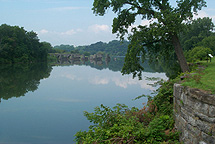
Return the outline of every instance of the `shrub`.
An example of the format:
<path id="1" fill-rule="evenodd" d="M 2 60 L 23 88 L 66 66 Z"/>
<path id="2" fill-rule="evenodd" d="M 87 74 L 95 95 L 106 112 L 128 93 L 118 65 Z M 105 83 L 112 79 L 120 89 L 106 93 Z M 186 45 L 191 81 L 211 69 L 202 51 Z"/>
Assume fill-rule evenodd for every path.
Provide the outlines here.
<path id="1" fill-rule="evenodd" d="M 187 52 L 186 57 L 187 55 L 187 60 L 190 62 L 194 62 L 198 60 L 203 60 L 207 59 L 208 55 L 209 54 L 211 53 L 212 55 L 213 51 L 209 48 L 207 48 L 202 46 L 198 46 L 196 47 L 191 50 Z"/>
<path id="2" fill-rule="evenodd" d="M 85 111 L 84 114 L 91 123 L 94 123 L 90 126 L 88 131 L 80 131 L 76 133 L 75 141 L 80 144 L 113 143 L 124 144 L 124 143 L 128 144 L 138 143 L 142 144 L 170 143 L 179 143 L 178 138 L 179 140 L 178 133 L 174 130 L 173 107 L 173 81 L 169 81 L 163 83 L 161 88 L 158 90 L 158 94 L 152 100 L 148 101 L 147 105 L 140 109 L 134 107 L 129 109 L 126 105 L 118 104 L 114 107 L 112 109 L 108 107 L 103 105 L 95 108 L 93 114 Z"/>

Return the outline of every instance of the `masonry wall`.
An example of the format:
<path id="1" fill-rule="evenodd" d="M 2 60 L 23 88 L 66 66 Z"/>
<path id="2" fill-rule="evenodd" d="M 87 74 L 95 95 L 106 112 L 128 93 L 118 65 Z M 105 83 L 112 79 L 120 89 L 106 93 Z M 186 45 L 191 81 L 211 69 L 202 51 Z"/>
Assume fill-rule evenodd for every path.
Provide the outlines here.
<path id="1" fill-rule="evenodd" d="M 197 89 L 190 88 L 181 86 L 180 84 L 175 84 L 174 87 L 174 109 L 175 121 L 176 121 L 175 125 L 177 129 L 181 132 L 180 136 L 180 140 L 186 144 L 215 144 L 215 95 L 208 94 Z"/>

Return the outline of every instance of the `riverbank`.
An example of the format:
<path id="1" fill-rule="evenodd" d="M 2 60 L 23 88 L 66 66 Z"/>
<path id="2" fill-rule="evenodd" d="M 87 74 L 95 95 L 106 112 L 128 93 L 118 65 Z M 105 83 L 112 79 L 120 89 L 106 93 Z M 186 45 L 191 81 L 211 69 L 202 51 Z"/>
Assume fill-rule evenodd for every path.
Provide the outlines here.
<path id="1" fill-rule="evenodd" d="M 129 108 L 124 105 L 118 105 L 112 108 L 107 107 L 103 105 L 96 107 L 94 113 L 83 112 L 89 121 L 94 124 L 89 127 L 89 131 L 79 131 L 76 135 L 76 143 L 148 143 L 146 144 L 153 143 L 153 144 L 160 143 L 166 143 L 173 144 L 181 143 L 179 140 L 179 132 L 175 128 L 174 122 L 175 124 L 173 109 L 173 87 L 174 83 L 182 82 L 182 85 L 196 88 L 200 88 L 209 93 L 214 93 L 215 88 L 213 84 L 215 79 L 214 76 L 215 63 L 214 58 L 211 63 L 202 62 L 200 63 L 204 65 L 204 69 L 199 68 L 193 70 L 194 75 L 186 74 L 190 75 L 182 81 L 180 80 L 180 76 L 172 80 L 167 81 L 162 83 L 160 88 L 157 91 L 157 95 L 154 97 L 149 97 L 147 105 L 141 109 L 133 108 Z"/>
<path id="2" fill-rule="evenodd" d="M 214 102 L 215 98 L 215 74 L 214 76 L 215 68 L 215 62 L 213 58 L 211 62 L 202 61 L 197 64 L 198 65 L 194 71 L 189 74 L 185 74 L 183 78 L 185 79 L 181 81 L 181 84 L 174 84 L 174 107 L 175 125 L 180 133 L 180 141 L 187 143 L 215 143 L 215 130 L 214 126 L 215 110 L 215 106 Z"/>
<path id="3" fill-rule="evenodd" d="M 215 58 L 214 58 L 210 61 L 212 62 L 202 61 L 198 62 L 200 66 L 201 67 L 196 67 L 192 73 L 193 73 L 192 75 L 188 75 L 186 76 L 184 81 L 182 81 L 182 85 L 185 86 L 189 86 L 189 87 L 201 89 L 208 92 L 208 93 L 215 94 L 215 62 Z"/>
<path id="4" fill-rule="evenodd" d="M 149 144 L 163 143 L 175 144 L 179 143 L 179 133 L 175 130 L 174 126 L 173 105 L 173 85 L 175 82 L 175 80 L 170 80 L 166 82 L 163 82 L 161 86 L 157 91 L 157 95 L 154 97 L 148 97 L 148 103 L 142 109 L 134 108 L 129 108 L 125 105 L 119 104 L 112 108 L 102 105 L 100 107 L 96 107 L 93 113 L 85 112 L 84 113 L 88 120 L 93 123 L 90 127 L 88 131 L 80 131 L 76 133 L 76 137 L 75 141 L 78 143 L 139 143 L 143 144 L 145 143 Z"/>

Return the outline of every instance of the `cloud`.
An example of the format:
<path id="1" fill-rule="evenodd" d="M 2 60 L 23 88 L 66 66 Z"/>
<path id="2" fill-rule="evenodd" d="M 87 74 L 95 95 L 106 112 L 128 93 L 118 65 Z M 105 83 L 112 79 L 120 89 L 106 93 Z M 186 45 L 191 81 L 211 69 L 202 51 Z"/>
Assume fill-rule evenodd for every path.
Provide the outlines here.
<path id="1" fill-rule="evenodd" d="M 37 33 L 41 34 L 44 34 L 48 33 L 48 30 L 44 29 L 41 30 Z"/>
<path id="2" fill-rule="evenodd" d="M 83 32 L 83 30 L 81 29 L 73 29 L 69 30 L 65 32 L 62 32 L 59 34 L 64 35 L 73 35 L 78 33 L 79 32 Z"/>
<path id="3" fill-rule="evenodd" d="M 82 29 L 73 29 L 63 32 L 49 31 L 45 29 L 43 29 L 37 32 L 40 36 L 41 35 L 49 34 L 57 36 L 56 35 L 62 36 L 66 36 L 71 35 L 69 36 L 76 34 L 80 32 L 84 32 L 83 31 Z"/>
<path id="4" fill-rule="evenodd" d="M 95 33 L 104 32 L 109 32 L 110 31 L 110 27 L 107 25 L 102 25 L 94 24 L 96 25 L 89 26 L 88 30 Z"/>
<path id="5" fill-rule="evenodd" d="M 145 19 L 143 20 L 138 24 L 132 24 L 130 27 L 129 25 L 128 32 L 130 34 L 132 30 L 132 28 L 138 28 L 139 25 L 144 26 L 148 26 L 148 28 L 150 24 L 157 21 L 158 20 L 154 19 L 149 20 Z"/>
<path id="6" fill-rule="evenodd" d="M 109 79 L 107 78 L 100 78 L 102 77 L 95 76 L 94 78 L 90 78 L 89 81 L 91 83 L 97 85 L 101 85 L 99 84 L 105 85 L 109 83 Z"/>
<path id="7" fill-rule="evenodd" d="M 73 35 L 77 33 L 74 29 L 70 30 L 69 30 L 65 32 L 59 33 L 62 35 Z"/>
<path id="8" fill-rule="evenodd" d="M 149 26 L 150 25 L 150 21 L 148 20 L 142 20 L 141 23 L 141 25 L 145 26 L 145 25 Z"/>
<path id="9" fill-rule="evenodd" d="M 65 73 L 60 76 L 66 78 L 67 78 L 67 79 L 81 81 L 82 79 L 82 78 L 77 76 L 77 75 L 69 73 L 70 74 L 67 73 Z"/>
<path id="10" fill-rule="evenodd" d="M 215 14 L 211 15 L 207 12 L 202 10 L 203 11 L 199 11 L 197 15 L 194 15 L 193 19 L 201 18 L 206 17 L 212 18 L 212 20 L 215 24 L 215 15 L 213 15 Z M 214 11 L 214 9 L 210 9 L 207 11 Z"/>
<path id="11" fill-rule="evenodd" d="M 197 15 L 194 14 L 194 17 L 192 18 L 197 19 L 198 18 L 209 17 L 207 13 L 204 11 L 199 11 Z"/>
<path id="12" fill-rule="evenodd" d="M 129 87 L 127 86 L 135 85 L 139 85 L 141 88 L 146 89 L 154 90 L 157 88 L 150 86 L 152 85 L 147 85 L 150 83 L 152 83 L 156 81 L 150 82 L 152 81 L 148 81 L 144 79 L 140 81 L 140 80 L 136 78 L 134 79 L 133 80 L 132 76 L 129 76 L 127 80 L 123 78 L 117 77 L 112 77 L 112 81 L 116 84 L 115 85 L 126 89 L 127 88 Z"/>

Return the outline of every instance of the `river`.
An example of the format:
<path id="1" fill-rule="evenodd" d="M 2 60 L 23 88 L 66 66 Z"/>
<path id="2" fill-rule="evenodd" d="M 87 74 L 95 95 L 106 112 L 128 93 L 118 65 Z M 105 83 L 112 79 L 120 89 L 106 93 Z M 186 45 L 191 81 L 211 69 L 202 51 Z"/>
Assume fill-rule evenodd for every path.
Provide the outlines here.
<path id="1" fill-rule="evenodd" d="M 146 69 L 143 73 L 143 79 L 138 81 L 138 78 L 133 79 L 131 75 L 122 76 L 120 70 L 124 62 L 118 58 L 108 63 L 100 63 L 98 64 L 89 62 L 84 64 L 65 64 L 51 65 L 46 63 L 42 63 L 25 65 L 1 66 L 0 71 L 0 97 L 1 101 L 0 106 L 0 144 L 56 144 L 69 144 L 74 143 L 74 134 L 80 130 L 87 130 L 90 124 L 83 115 L 83 111 L 93 112 L 94 107 L 102 105 L 113 107 L 118 103 L 127 104 L 130 108 L 134 106 L 140 108 L 147 102 L 147 98 L 143 98 L 139 100 L 131 100 L 143 94 L 149 94 L 157 88 L 148 84 L 155 82 L 147 80 L 147 77 L 158 77 L 163 79 L 167 79 L 165 73 L 161 72 L 155 72 L 146 64 Z"/>

